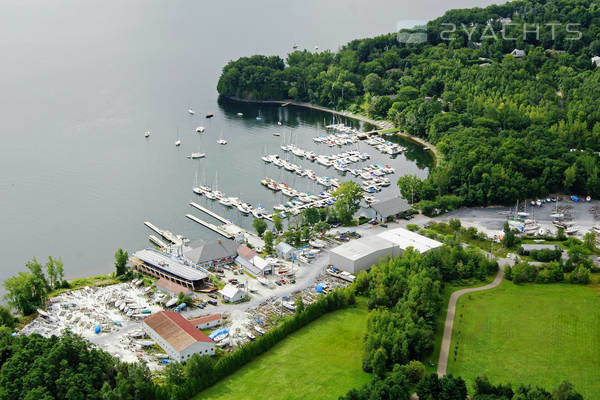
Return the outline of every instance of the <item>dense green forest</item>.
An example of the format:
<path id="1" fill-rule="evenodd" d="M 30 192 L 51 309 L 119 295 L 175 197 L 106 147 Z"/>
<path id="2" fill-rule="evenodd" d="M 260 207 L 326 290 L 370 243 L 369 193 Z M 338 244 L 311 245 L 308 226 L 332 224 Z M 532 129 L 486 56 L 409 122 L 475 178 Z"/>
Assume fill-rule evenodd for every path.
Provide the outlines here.
<path id="1" fill-rule="evenodd" d="M 509 204 L 518 199 L 532 198 L 560 192 L 600 196 L 599 160 L 600 140 L 600 73 L 591 62 L 591 57 L 600 55 L 600 7 L 593 0 L 524 0 L 486 7 L 451 11 L 427 24 L 427 41 L 423 43 L 401 43 L 395 34 L 351 41 L 336 52 L 293 51 L 284 60 L 277 56 L 251 56 L 232 61 L 224 67 L 217 88 L 221 95 L 249 99 L 293 99 L 364 114 L 393 122 L 402 130 L 435 144 L 444 157 L 423 183 L 417 196 L 422 200 L 434 200 L 443 195 L 454 194 L 466 205 Z M 513 57 L 510 53 L 515 49 L 525 50 L 525 57 Z M 523 34 L 523 30 L 535 31 L 535 23 L 539 24 L 539 33 Z M 502 36 L 503 23 L 510 19 L 514 25 L 506 25 Z M 455 32 L 442 32 L 452 30 L 448 23 L 456 24 Z M 567 31 L 582 31 L 581 35 Z"/>

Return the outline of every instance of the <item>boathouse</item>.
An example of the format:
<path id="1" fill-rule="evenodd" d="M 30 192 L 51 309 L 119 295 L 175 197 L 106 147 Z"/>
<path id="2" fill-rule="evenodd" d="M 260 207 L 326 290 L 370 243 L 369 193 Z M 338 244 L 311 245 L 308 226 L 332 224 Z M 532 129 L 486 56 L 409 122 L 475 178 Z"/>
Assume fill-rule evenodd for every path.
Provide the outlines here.
<path id="1" fill-rule="evenodd" d="M 154 340 L 169 356 L 173 360 L 179 362 L 187 361 L 193 354 L 210 355 L 214 355 L 215 351 L 215 342 L 199 330 L 192 323 L 176 312 L 170 311 L 161 311 L 143 320 L 143 326 L 144 332 Z"/>
<path id="2" fill-rule="evenodd" d="M 157 278 L 163 278 L 192 290 L 200 289 L 208 283 L 209 277 L 208 271 L 201 268 L 197 268 L 182 260 L 171 255 L 152 249 L 144 249 L 136 252 L 130 259 L 135 269 L 142 273 L 153 276 Z"/>
<path id="3" fill-rule="evenodd" d="M 185 259 L 199 267 L 210 269 L 218 267 L 227 264 L 232 263 L 237 253 L 237 248 L 239 244 L 233 240 L 222 240 L 218 240 L 209 242 L 202 240 L 198 240 L 191 243 L 183 249 L 183 255 Z"/>

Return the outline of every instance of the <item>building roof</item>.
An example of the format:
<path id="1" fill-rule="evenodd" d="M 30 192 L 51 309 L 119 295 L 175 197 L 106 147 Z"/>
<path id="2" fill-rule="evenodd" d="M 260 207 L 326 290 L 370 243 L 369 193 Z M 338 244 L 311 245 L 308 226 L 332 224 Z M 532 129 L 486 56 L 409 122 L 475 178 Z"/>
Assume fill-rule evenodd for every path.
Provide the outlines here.
<path id="1" fill-rule="evenodd" d="M 211 339 L 199 330 L 180 314 L 172 311 L 160 311 L 142 321 L 159 335 L 177 351 L 181 351 L 198 342 L 213 342 Z"/>
<path id="2" fill-rule="evenodd" d="M 295 250 L 295 248 L 288 244 L 284 242 L 281 242 L 276 245 L 276 250 L 283 252 L 287 252 L 291 250 Z"/>
<path id="3" fill-rule="evenodd" d="M 377 202 L 370 206 L 377 212 L 377 213 L 384 217 L 388 217 L 399 213 L 407 210 L 411 208 L 407 200 L 400 197 L 397 197 L 386 200 Z"/>
<path id="4" fill-rule="evenodd" d="M 190 323 L 195 326 L 198 325 L 222 319 L 222 315 L 220 314 L 211 314 L 213 315 L 209 315 L 189 320 Z"/>
<path id="5" fill-rule="evenodd" d="M 332 249 L 330 251 L 351 260 L 358 260 L 376 251 L 386 250 L 390 250 L 394 247 L 393 243 L 374 236 L 368 236 L 345 243 Z"/>
<path id="6" fill-rule="evenodd" d="M 221 295 L 226 297 L 231 298 L 235 297 L 237 293 L 241 291 L 241 289 L 240 289 L 235 286 L 228 284 L 221 290 L 220 291 Z"/>
<path id="7" fill-rule="evenodd" d="M 559 247 L 553 244 L 522 244 L 521 247 L 522 247 L 524 251 L 541 250 L 547 249 L 551 250 L 555 250 Z"/>
<path id="8" fill-rule="evenodd" d="M 191 289 L 188 288 L 164 278 L 160 278 L 159 280 L 154 283 L 154 284 L 157 288 L 165 290 L 176 294 L 183 293 L 185 294 L 191 292 Z"/>
<path id="9" fill-rule="evenodd" d="M 429 250 L 442 246 L 442 243 L 406 229 L 401 228 L 387 230 L 375 236 L 388 241 L 396 245 L 401 249 L 404 250 L 409 247 L 412 247 L 421 253 L 423 253 Z"/>
<path id="10" fill-rule="evenodd" d="M 183 251 L 183 256 L 195 264 L 201 264 L 212 261 L 224 259 L 236 255 L 237 243 L 232 240 L 220 240 L 209 242 L 198 240 L 185 247 Z"/>
<path id="11" fill-rule="evenodd" d="M 182 262 L 164 253 L 151 249 L 143 249 L 134 253 L 134 257 L 156 268 L 168 273 L 190 281 L 197 281 L 205 279 L 209 276 L 205 271 L 199 270 L 191 266 L 186 265 Z"/>
<path id="12" fill-rule="evenodd" d="M 237 254 L 248 260 L 250 260 L 255 256 L 256 252 L 252 249 L 248 247 L 244 244 L 244 245 L 239 246 L 237 250 Z"/>

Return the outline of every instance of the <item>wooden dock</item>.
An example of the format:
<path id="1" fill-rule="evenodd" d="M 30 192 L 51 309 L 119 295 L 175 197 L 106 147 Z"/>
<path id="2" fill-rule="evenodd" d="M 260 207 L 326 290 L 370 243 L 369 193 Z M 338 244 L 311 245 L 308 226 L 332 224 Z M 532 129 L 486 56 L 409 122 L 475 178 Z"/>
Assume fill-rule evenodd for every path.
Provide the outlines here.
<path id="1" fill-rule="evenodd" d="M 220 221 L 226 224 L 232 222 L 225 218 L 202 206 L 194 202 L 190 202 L 189 204 L 193 207 L 203 212 Z"/>
<path id="2" fill-rule="evenodd" d="M 177 246 L 179 246 L 183 244 L 182 240 L 174 234 L 171 232 L 167 230 L 163 230 L 154 225 L 150 222 L 145 220 L 144 224 L 150 229 L 157 233 L 162 237 L 171 243 Z"/>
<path id="3" fill-rule="evenodd" d="M 156 236 L 151 234 L 151 235 L 148 236 L 149 240 L 156 245 L 161 248 L 168 248 L 169 246 L 169 245 Z"/>
<path id="4" fill-rule="evenodd" d="M 197 223 L 198 223 L 209 229 L 210 229 L 226 238 L 231 239 L 235 237 L 220 227 L 200 219 L 195 216 L 191 214 L 186 214 L 186 217 Z"/>

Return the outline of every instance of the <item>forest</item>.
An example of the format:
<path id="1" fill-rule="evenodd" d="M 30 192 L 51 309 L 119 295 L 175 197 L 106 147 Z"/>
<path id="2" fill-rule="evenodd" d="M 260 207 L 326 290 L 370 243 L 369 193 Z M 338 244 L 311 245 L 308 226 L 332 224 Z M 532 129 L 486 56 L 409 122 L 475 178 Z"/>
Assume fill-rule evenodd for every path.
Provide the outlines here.
<path id="1" fill-rule="evenodd" d="M 464 205 L 510 204 L 519 199 L 544 197 L 551 193 L 575 193 L 600 197 L 600 113 L 597 107 L 600 96 L 600 75 L 590 58 L 600 55 L 600 11 L 591 0 L 566 1 L 522 0 L 487 7 L 449 11 L 426 25 L 427 42 L 421 43 L 404 43 L 393 33 L 372 38 L 352 40 L 335 52 L 294 51 L 285 57 L 253 55 L 229 62 L 223 69 L 217 88 L 220 95 L 245 99 L 268 100 L 292 99 L 369 115 L 374 118 L 390 120 L 401 130 L 424 139 L 437 146 L 442 158 L 416 194 L 422 201 L 433 201 L 451 194 Z M 514 49 L 524 50 L 524 57 L 510 55 Z M 455 24 L 455 31 L 448 34 L 449 24 Z M 568 33 L 574 29 L 581 34 Z"/>

